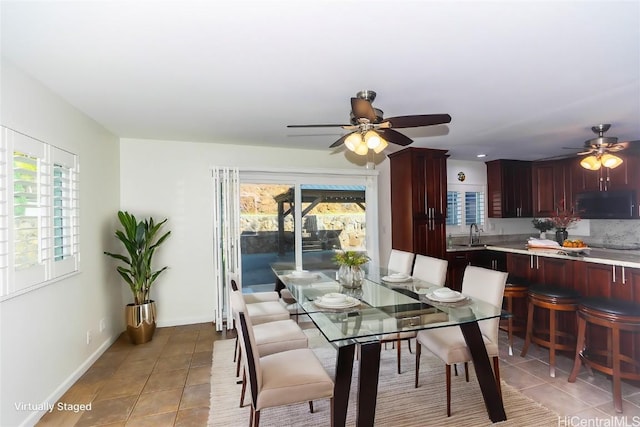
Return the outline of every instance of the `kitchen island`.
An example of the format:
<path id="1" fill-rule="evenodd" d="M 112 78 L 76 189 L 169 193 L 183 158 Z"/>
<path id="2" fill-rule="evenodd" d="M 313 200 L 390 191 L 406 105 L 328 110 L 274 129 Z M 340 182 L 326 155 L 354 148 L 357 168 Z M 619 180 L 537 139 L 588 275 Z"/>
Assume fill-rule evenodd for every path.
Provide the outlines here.
<path id="1" fill-rule="evenodd" d="M 455 288 L 466 265 L 476 265 L 508 272 L 512 275 L 526 279 L 533 283 L 549 284 L 577 290 L 583 296 L 611 297 L 640 303 L 640 251 L 596 248 L 592 248 L 584 253 L 570 254 L 557 250 L 527 249 L 524 243 L 504 243 L 474 247 L 456 246 L 446 251 L 450 269 L 448 278 L 450 286 Z M 630 355 L 636 360 L 640 360 L 640 336 L 633 338 L 628 333 L 623 339 L 623 352 Z M 591 331 L 588 339 L 599 347 L 606 348 L 608 337 L 601 331 Z M 562 328 L 571 330 L 575 328 L 575 316 L 565 316 L 560 322 Z M 514 315 L 521 317 L 526 316 L 526 304 L 520 304 L 514 308 Z M 533 320 L 537 326 L 544 327 L 548 320 L 540 316 Z"/>

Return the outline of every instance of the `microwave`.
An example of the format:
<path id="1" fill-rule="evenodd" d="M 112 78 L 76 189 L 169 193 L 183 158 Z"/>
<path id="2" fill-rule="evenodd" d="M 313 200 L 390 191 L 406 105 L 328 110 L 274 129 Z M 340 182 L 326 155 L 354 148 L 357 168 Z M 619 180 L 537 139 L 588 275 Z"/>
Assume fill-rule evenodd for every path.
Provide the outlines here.
<path id="1" fill-rule="evenodd" d="M 618 190 L 616 191 L 593 191 L 578 193 L 576 196 L 576 207 L 578 215 L 582 218 L 589 219 L 627 219 L 639 216 L 635 215 L 637 207 L 636 202 L 636 192 L 633 190 Z"/>

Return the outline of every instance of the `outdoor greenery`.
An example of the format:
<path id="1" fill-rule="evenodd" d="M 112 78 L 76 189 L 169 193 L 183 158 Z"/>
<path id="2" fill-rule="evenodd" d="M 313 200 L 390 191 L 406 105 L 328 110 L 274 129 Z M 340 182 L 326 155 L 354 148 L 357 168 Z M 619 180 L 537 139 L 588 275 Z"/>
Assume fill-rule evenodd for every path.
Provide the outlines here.
<path id="1" fill-rule="evenodd" d="M 133 294 L 135 305 L 142 304 L 150 300 L 150 288 L 159 275 L 169 267 L 165 266 L 155 272 L 152 267 L 152 259 L 156 249 L 167 239 L 171 232 L 171 230 L 160 236 L 159 231 L 168 219 L 155 223 L 152 217 L 138 221 L 135 216 L 125 211 L 118 211 L 118 217 L 123 230 L 116 230 L 115 235 L 122 243 L 126 249 L 127 255 L 116 254 L 104 251 L 105 254 L 123 262 L 126 266 L 118 266 L 117 271 L 129 286 Z"/>

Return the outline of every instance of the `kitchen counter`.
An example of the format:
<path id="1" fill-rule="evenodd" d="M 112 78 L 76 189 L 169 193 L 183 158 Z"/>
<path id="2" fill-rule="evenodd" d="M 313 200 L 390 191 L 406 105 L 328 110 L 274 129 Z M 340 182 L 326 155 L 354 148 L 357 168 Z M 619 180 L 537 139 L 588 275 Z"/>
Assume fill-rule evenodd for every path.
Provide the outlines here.
<path id="1" fill-rule="evenodd" d="M 538 249 L 530 249 L 526 248 L 526 243 L 514 243 L 494 244 L 488 243 L 487 245 L 481 246 L 471 246 L 455 245 L 451 248 L 447 248 L 447 252 L 486 250 L 515 253 L 573 260 L 634 268 L 640 268 L 640 250 L 624 250 L 597 248 L 591 248 L 584 252 L 576 254 L 566 254 L 560 250 Z"/>

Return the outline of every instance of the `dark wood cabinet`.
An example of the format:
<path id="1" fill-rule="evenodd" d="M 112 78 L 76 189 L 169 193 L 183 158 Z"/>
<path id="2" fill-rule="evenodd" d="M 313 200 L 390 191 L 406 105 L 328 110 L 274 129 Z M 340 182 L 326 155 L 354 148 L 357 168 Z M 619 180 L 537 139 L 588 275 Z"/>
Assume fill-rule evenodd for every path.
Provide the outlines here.
<path id="1" fill-rule="evenodd" d="M 472 263 L 472 264 L 477 266 L 499 271 L 507 271 L 506 253 L 498 251 L 486 250 L 481 250 L 483 251 L 478 251 L 476 256 Z"/>
<path id="2" fill-rule="evenodd" d="M 494 218 L 528 217 L 532 216 L 531 179 L 531 162 L 514 160 L 496 160 L 487 162 L 487 192 L 488 216 Z"/>
<path id="3" fill-rule="evenodd" d="M 637 168 L 640 168 L 640 156 L 633 154 L 626 154 L 618 153 L 617 155 L 623 159 L 623 163 L 614 169 L 603 167 L 597 170 L 587 170 L 579 166 L 579 160 L 574 163 L 577 163 L 575 184 L 577 192 L 588 191 L 603 191 L 626 190 L 633 190 L 640 191 L 640 173 Z"/>
<path id="4" fill-rule="evenodd" d="M 390 161 L 392 228 L 392 248 L 445 259 L 446 235 L 446 218 L 447 172 L 446 168 L 447 150 L 422 149 L 418 148 L 408 148 L 389 155 Z"/>
<path id="5" fill-rule="evenodd" d="M 447 277 L 446 286 L 458 291 L 461 291 L 463 275 L 467 266 L 473 263 L 478 251 L 471 250 L 469 251 L 459 251 L 447 252 L 446 257 L 448 262 L 447 271 Z"/>
<path id="6" fill-rule="evenodd" d="M 564 160 L 533 162 L 532 171 L 533 217 L 549 217 L 563 200 L 566 206 L 570 206 L 572 202 L 571 180 L 569 164 Z"/>

